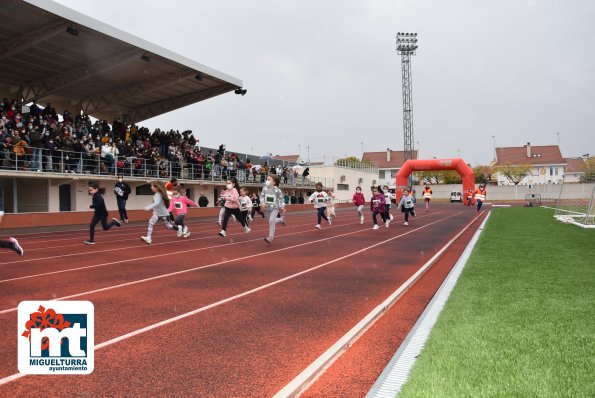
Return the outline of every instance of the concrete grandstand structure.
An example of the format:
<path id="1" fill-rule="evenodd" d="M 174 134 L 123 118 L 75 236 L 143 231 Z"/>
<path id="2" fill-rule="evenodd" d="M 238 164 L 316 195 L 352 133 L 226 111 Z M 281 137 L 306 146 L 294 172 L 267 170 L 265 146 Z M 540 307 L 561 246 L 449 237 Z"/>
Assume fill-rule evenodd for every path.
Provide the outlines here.
<path id="1" fill-rule="evenodd" d="M 143 120 L 226 93 L 246 94 L 241 80 L 175 53 L 51 1 L 27 0 L 6 0 L 0 9 L 0 60 L 0 96 L 18 106 L 12 113 L 30 121 L 34 112 L 42 112 L 37 103 L 56 112 L 56 129 L 76 142 L 85 135 L 76 129 L 67 130 L 65 117 L 96 119 L 106 126 L 112 120 L 130 131 L 130 126 Z M 185 186 L 190 198 L 197 199 L 200 194 L 206 195 L 212 207 L 225 177 L 217 162 L 210 173 L 205 173 L 202 166 L 164 158 L 160 163 L 132 156 L 121 156 L 107 161 L 99 151 L 89 154 L 79 151 L 39 148 L 41 160 L 32 158 L 36 148 L 15 148 L 31 132 L 9 118 L 2 121 L 3 145 L 0 166 L 0 182 L 4 187 L 6 213 L 88 211 L 87 183 L 98 179 L 107 189 L 106 201 L 109 208 L 115 208 L 115 198 L 110 193 L 118 174 L 123 174 L 132 188 L 128 206 L 131 210 L 142 208 L 146 204 L 145 187 L 150 180 L 177 177 Z M 307 194 L 315 180 L 289 179 L 286 190 L 292 195 Z M 260 163 L 260 156 L 238 154 L 234 159 L 253 160 L 252 164 Z M 207 155 L 210 148 L 199 147 L 197 142 L 191 149 L 196 153 Z M 261 183 L 260 178 L 246 183 L 256 190 Z M 286 161 L 269 160 L 268 165 L 287 165 Z M 112 123 L 109 139 L 116 131 Z"/>

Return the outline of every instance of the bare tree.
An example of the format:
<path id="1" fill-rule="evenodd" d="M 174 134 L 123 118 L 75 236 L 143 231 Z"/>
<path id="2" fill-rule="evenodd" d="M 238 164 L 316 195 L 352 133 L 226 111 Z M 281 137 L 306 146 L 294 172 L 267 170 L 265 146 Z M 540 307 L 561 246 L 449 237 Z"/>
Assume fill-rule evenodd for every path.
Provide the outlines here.
<path id="1" fill-rule="evenodd" d="M 519 165 L 506 164 L 504 165 L 495 167 L 495 170 L 499 173 L 505 176 L 509 181 L 515 185 L 518 185 L 527 175 L 532 175 L 532 171 L 533 166 L 529 164 Z"/>

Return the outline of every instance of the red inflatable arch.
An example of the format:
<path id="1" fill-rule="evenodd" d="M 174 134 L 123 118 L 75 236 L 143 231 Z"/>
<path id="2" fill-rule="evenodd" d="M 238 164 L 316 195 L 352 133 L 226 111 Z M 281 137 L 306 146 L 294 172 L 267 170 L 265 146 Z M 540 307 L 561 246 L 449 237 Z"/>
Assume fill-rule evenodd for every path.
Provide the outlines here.
<path id="1" fill-rule="evenodd" d="M 408 176 L 414 171 L 441 170 L 456 170 L 462 178 L 463 190 L 463 199 L 465 203 L 467 199 L 465 193 L 470 189 L 475 190 L 474 177 L 474 171 L 460 158 L 454 158 L 452 159 L 440 159 L 418 160 L 407 160 L 396 176 L 397 198 L 397 204 L 402 194 L 402 188 L 408 186 Z"/>

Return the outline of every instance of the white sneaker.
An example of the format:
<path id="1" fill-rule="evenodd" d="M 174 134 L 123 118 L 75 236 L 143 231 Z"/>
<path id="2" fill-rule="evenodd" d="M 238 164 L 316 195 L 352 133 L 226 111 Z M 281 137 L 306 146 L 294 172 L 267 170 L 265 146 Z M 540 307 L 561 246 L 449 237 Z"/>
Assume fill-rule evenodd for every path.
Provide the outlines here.
<path id="1" fill-rule="evenodd" d="M 244 232 L 247 233 L 251 232 L 251 229 L 247 226 L 244 227 Z"/>
<path id="2" fill-rule="evenodd" d="M 188 232 L 182 236 L 184 237 L 182 238 L 186 238 L 190 237 L 191 233 L 189 232 Z"/>
<path id="3" fill-rule="evenodd" d="M 386 220 L 385 225 L 386 228 L 388 228 L 390 223 L 390 220 Z"/>
<path id="4" fill-rule="evenodd" d="M 149 238 L 145 236 L 141 236 L 141 238 L 140 239 L 146 243 L 149 244 L 153 243 L 151 242 L 153 241 Z"/>
<path id="5" fill-rule="evenodd" d="M 393 215 L 391 214 L 389 214 L 390 218 L 390 221 L 393 221 Z"/>
<path id="6" fill-rule="evenodd" d="M 178 229 L 176 231 L 177 237 L 180 238 L 183 236 L 183 228 L 180 226 L 178 226 Z"/>
<path id="7" fill-rule="evenodd" d="M 328 220 L 328 224 L 331 225 L 332 225 L 332 222 L 330 218 Z"/>
<path id="8" fill-rule="evenodd" d="M 409 225 L 408 222 L 404 222 L 405 227 L 406 226 Z"/>
<path id="9" fill-rule="evenodd" d="M 226 231 L 222 230 L 219 232 L 219 236 L 224 237 L 226 237 Z"/>
<path id="10" fill-rule="evenodd" d="M 187 225 L 184 225 L 183 230 L 183 234 L 182 234 L 185 238 L 185 235 L 189 235 L 189 229 Z"/>
<path id="11" fill-rule="evenodd" d="M 315 228 L 317 229 L 321 229 L 321 228 L 320 224 L 316 224 Z"/>
<path id="12" fill-rule="evenodd" d="M 364 218 L 363 214 L 360 218 L 360 224 L 363 224 L 364 222 Z"/>
<path id="13" fill-rule="evenodd" d="M 379 229 L 379 227 L 376 223 L 373 228 L 375 230 Z"/>

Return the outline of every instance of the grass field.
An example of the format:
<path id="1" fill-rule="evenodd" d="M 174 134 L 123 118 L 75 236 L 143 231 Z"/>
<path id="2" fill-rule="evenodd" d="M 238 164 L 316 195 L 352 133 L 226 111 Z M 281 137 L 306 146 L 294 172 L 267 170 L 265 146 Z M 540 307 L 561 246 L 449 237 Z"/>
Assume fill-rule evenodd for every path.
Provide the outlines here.
<path id="1" fill-rule="evenodd" d="M 555 222 L 552 211 L 540 208 L 494 209 L 485 229 L 428 341 L 399 397 L 595 397 L 595 231 Z"/>

